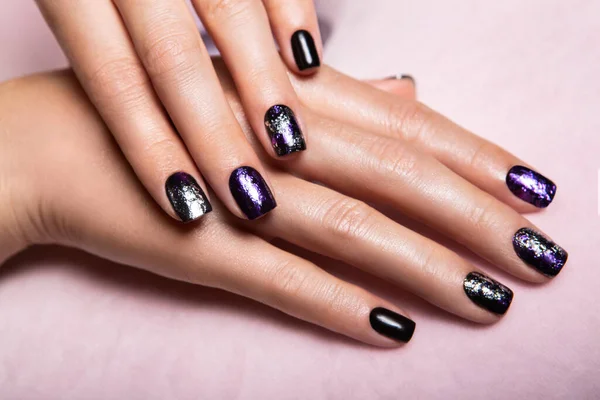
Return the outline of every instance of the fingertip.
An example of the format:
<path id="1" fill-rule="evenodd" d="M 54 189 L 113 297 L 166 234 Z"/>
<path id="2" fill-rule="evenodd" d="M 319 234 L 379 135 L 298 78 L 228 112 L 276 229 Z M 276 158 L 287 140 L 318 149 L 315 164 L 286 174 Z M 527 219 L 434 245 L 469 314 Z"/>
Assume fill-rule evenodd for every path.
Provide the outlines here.
<path id="1" fill-rule="evenodd" d="M 374 307 L 369 314 L 369 322 L 372 330 L 378 334 L 376 345 L 383 347 L 396 347 L 402 344 L 408 343 L 414 335 L 416 324 L 413 320 L 399 313 L 383 307 Z"/>
<path id="2" fill-rule="evenodd" d="M 207 195 L 198 182 L 193 176 L 187 173 L 179 171 L 169 176 L 165 182 L 165 191 L 170 204 L 173 210 L 164 209 L 168 215 L 177 220 L 184 223 L 190 223 L 195 221 L 212 211 L 212 206 Z"/>
<path id="3" fill-rule="evenodd" d="M 381 90 L 407 99 L 416 99 L 416 85 L 413 76 L 402 74 L 387 77 L 383 79 L 369 80 L 365 81 L 369 84 Z"/>
<path id="4" fill-rule="evenodd" d="M 311 75 L 316 73 L 321 64 L 320 56 L 313 35 L 308 31 L 304 29 L 299 29 L 292 34 L 291 41 L 291 47 L 294 60 L 293 69 L 302 75 Z"/>
<path id="5" fill-rule="evenodd" d="M 265 114 L 264 123 L 268 136 L 271 149 L 267 150 L 270 155 L 279 160 L 297 156 L 297 154 L 306 150 L 306 140 L 300 123 L 293 110 L 289 107 L 283 104 L 279 104 L 271 107 Z"/>

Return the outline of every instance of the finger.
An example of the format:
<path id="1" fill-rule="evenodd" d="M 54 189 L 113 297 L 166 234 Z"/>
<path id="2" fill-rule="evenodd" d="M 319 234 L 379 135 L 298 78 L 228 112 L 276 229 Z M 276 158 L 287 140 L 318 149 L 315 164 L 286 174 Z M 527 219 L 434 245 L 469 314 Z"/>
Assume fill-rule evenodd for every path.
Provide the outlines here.
<path id="1" fill-rule="evenodd" d="M 306 149 L 306 143 L 298 99 L 287 75 L 287 70 L 275 47 L 264 7 L 260 0 L 194 0 L 193 3 L 201 19 L 215 41 L 237 86 L 244 108 L 253 129 L 268 154 L 276 158 L 293 155 Z"/>
<path id="2" fill-rule="evenodd" d="M 295 162 L 292 167 L 308 179 L 324 183 L 332 188 L 367 202 L 390 205 L 412 218 L 421 221 L 468 248 L 490 262 L 523 279 L 535 282 L 542 282 L 557 275 L 566 263 L 567 255 L 565 251 L 553 243 L 525 218 L 505 204 L 474 186 L 430 156 L 416 150 L 408 143 L 402 140 L 371 134 L 358 128 L 307 113 L 309 126 L 320 137 L 314 139 L 319 148 Z M 321 149 L 327 149 L 326 155 Z"/>
<path id="3" fill-rule="evenodd" d="M 171 216 L 186 222 L 194 220 L 211 211 L 211 207 L 204 184 L 194 163 L 181 140 L 171 126 L 135 52 L 119 17 L 111 2 L 98 1 L 94 2 L 48 1 L 39 0 L 39 5 L 50 25 L 61 43 L 86 91 L 102 116 L 140 180 L 159 205 Z"/>
<path id="4" fill-rule="evenodd" d="M 294 0 L 290 1 L 268 0 L 263 0 L 270 22 L 271 28 L 279 44 L 281 53 L 289 69 L 299 74 L 306 75 L 314 73 L 321 63 L 322 53 L 322 42 L 315 8 L 313 0 Z"/>
<path id="5" fill-rule="evenodd" d="M 414 79 L 409 75 L 396 75 L 383 79 L 363 81 L 378 89 L 408 100 L 415 100 L 417 96 L 416 89 L 416 85 Z"/>
<path id="6" fill-rule="evenodd" d="M 234 214 L 251 219 L 259 218 L 276 207 L 276 202 L 265 179 L 266 173 L 237 123 L 223 93 L 209 56 L 202 42 L 191 14 L 183 1 L 163 1 L 143 0 L 137 1 L 115 0 L 142 61 L 156 90 L 200 170 L 218 196 Z M 259 200 L 243 190 L 243 181 L 253 179 L 260 187 L 263 195 Z"/>
<path id="7" fill-rule="evenodd" d="M 322 182 L 332 188 L 369 203 L 387 204 L 428 225 L 468 248 L 488 261 L 525 280 L 536 282 L 543 282 L 559 273 L 567 261 L 568 254 L 513 209 L 473 185 L 446 167 L 434 158 L 415 149 L 403 139 L 372 134 L 355 126 L 325 117 L 305 109 L 311 128 L 320 135 L 315 140 L 319 148 L 290 163 L 289 167 L 307 180 Z M 251 130 L 241 113 L 236 116 L 248 135 Z M 237 99 L 232 95 L 228 98 L 234 105 Z"/>
<path id="8" fill-rule="evenodd" d="M 529 212 L 546 207 L 551 203 L 556 192 L 556 184 L 535 171 L 531 166 L 498 146 L 460 127 L 434 111 L 417 102 L 400 99 L 389 94 L 373 90 L 364 84 L 341 74 L 327 67 L 323 67 L 318 75 L 309 82 L 292 77 L 297 91 L 308 106 L 317 111 L 333 118 L 343 119 L 364 129 L 385 136 L 403 138 L 418 148 L 432 155 L 452 170 L 474 184 L 520 212 Z"/>
<path id="9" fill-rule="evenodd" d="M 383 347 L 395 346 L 399 342 L 407 343 L 412 338 L 415 328 L 415 324 L 404 311 L 365 290 L 336 278 L 309 262 L 285 252 L 265 242 L 254 243 L 248 238 L 243 242 L 228 238 L 229 244 L 220 248 L 233 254 L 243 247 L 247 253 L 257 255 L 245 257 L 243 261 L 236 257 L 237 263 L 230 262 L 226 267 L 220 267 L 218 273 L 219 283 L 218 287 L 253 299 L 296 317 L 364 342 Z"/>
<path id="10" fill-rule="evenodd" d="M 284 174 L 274 174 L 273 180 L 284 200 L 276 215 L 255 226 L 260 232 L 270 234 L 307 249 L 345 262 L 390 281 L 443 309 L 467 319 L 482 323 L 492 323 L 508 311 L 513 295 L 510 289 L 478 272 L 476 268 L 448 249 L 394 222 L 363 202 L 342 195 L 330 189 Z"/>
<path id="11" fill-rule="evenodd" d="M 223 222 L 226 211 L 215 201 L 215 211 L 203 219 L 203 224 L 193 229 L 183 229 L 164 218 L 160 212 L 147 210 L 148 199 L 139 187 L 126 162 L 72 80 L 55 76 L 34 78 L 31 84 L 23 83 L 18 93 L 21 99 L 15 102 L 0 93 L 0 118 L 10 114 L 13 124 L 6 128 L 18 133 L 18 144 L 47 168 L 39 168 L 38 163 L 29 163 L 22 168 L 39 173 L 26 175 L 36 181 L 30 183 L 39 190 L 39 200 L 44 202 L 46 221 L 62 221 L 60 230 L 52 229 L 54 239 L 112 260 L 146 269 L 171 278 L 228 290 L 256 300 L 296 317 L 370 344 L 389 347 L 410 340 L 415 328 L 414 322 L 406 317 L 404 312 L 388 302 L 357 287 L 333 277 L 309 262 L 278 249 L 255 236 L 238 230 Z M 120 188 L 115 194 L 111 191 L 115 185 Z M 86 135 L 81 135 L 81 128 L 85 128 Z"/>

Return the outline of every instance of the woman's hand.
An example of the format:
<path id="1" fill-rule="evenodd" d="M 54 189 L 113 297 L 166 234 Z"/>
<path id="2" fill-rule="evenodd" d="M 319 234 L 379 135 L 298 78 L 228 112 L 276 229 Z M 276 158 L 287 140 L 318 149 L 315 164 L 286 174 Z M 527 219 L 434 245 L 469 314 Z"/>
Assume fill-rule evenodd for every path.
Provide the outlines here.
<path id="1" fill-rule="evenodd" d="M 500 198 L 522 211 L 534 208 L 511 194 L 539 203 L 551 195 L 543 190 L 544 179 L 529 171 L 539 184 L 523 179 L 519 190 L 505 182 L 508 173 L 523 162 L 501 149 L 468 132 L 412 100 L 385 93 L 324 67 L 316 78 L 294 81 L 300 97 L 319 109 L 304 108 L 307 124 L 315 133 L 313 150 L 287 164 L 296 176 L 269 166 L 274 192 L 283 202 L 269 216 L 251 224 L 230 217 L 219 202 L 214 201 L 215 211 L 194 225 L 182 227 L 154 209 L 102 124 L 68 74 L 32 77 L 0 87 L 0 118 L 2 122 L 0 154 L 0 180 L 5 188 L 0 210 L 14 210 L 13 225 L 5 229 L 15 243 L 59 243 L 80 248 L 115 261 L 143 268 L 164 276 L 228 290 L 260 301 L 294 316 L 374 345 L 387 346 L 410 339 L 415 325 L 400 308 L 364 290 L 332 276 L 306 260 L 269 244 L 263 237 L 276 237 L 347 263 L 384 278 L 450 312 L 475 322 L 492 323 L 506 312 L 512 300 L 512 292 L 445 247 L 402 226 L 368 206 L 366 202 L 390 206 L 446 234 L 494 264 L 528 281 L 541 282 L 561 271 L 567 254 Z M 233 87 L 225 73 L 221 80 L 242 127 L 252 137 Z M 255 181 L 248 180 L 248 192 L 261 192 Z"/>
<path id="2" fill-rule="evenodd" d="M 178 0 L 96 0 L 92 1 L 36 0 L 39 6 L 70 60 L 77 76 L 142 183 L 160 206 L 170 215 L 185 222 L 197 219 L 212 210 L 202 177 L 206 179 L 219 198 L 232 213 L 242 218 L 255 219 L 277 207 L 273 196 L 266 196 L 261 207 L 248 208 L 244 199 L 240 200 L 234 177 L 244 173 L 239 167 L 250 167 L 269 190 L 268 177 L 256 155 L 246 140 L 228 104 L 186 1 Z M 196 11 L 214 39 L 233 76 L 248 119 L 268 154 L 278 159 L 306 149 L 300 104 L 287 75 L 286 63 L 295 73 L 310 74 L 320 65 L 321 41 L 312 0 L 192 0 Z M 190 193 L 192 186 L 197 206 L 189 210 L 181 206 L 179 199 L 183 193 Z M 271 27 L 278 42 L 282 56 L 276 50 Z"/>

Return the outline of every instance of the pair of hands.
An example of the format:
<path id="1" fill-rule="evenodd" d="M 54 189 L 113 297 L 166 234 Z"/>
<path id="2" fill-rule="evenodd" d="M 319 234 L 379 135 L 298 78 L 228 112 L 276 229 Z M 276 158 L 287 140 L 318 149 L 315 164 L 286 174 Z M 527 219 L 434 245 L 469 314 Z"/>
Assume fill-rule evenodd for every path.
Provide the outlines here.
<path id="1" fill-rule="evenodd" d="M 407 80 L 378 82 L 397 94 L 391 94 L 352 79 L 326 67 L 310 79 L 289 76 L 301 100 L 306 125 L 313 134 L 311 150 L 285 164 L 286 171 L 277 166 L 256 141 L 240 101 L 222 63 L 216 61 L 216 68 L 236 118 L 267 170 L 280 205 L 264 218 L 251 222 L 233 217 L 222 203 L 213 199 L 214 210 L 196 223 L 184 226 L 166 216 L 149 198 L 98 115 L 69 73 L 36 76 L 0 85 L 0 211 L 2 251 L 0 260 L 33 243 L 56 243 L 77 247 L 117 262 L 142 268 L 170 278 L 223 289 L 249 297 L 300 318 L 372 345 L 391 346 L 411 339 L 416 325 L 400 307 L 328 274 L 316 265 L 269 243 L 272 238 L 279 238 L 306 249 L 342 261 L 390 281 L 441 308 L 472 321 L 491 324 L 507 311 L 512 299 L 511 290 L 479 272 L 474 266 L 447 248 L 404 227 L 367 204 L 390 207 L 428 225 L 515 276 L 531 282 L 542 282 L 559 273 L 568 255 L 520 214 L 550 204 L 556 186 L 530 169 L 511 154 L 456 125 L 414 100 L 414 89 Z"/>
<path id="2" fill-rule="evenodd" d="M 278 204 L 270 188 L 270 177 L 246 138 L 231 109 L 197 28 L 191 11 L 184 0 L 96 0 L 92 1 L 36 0 L 39 6 L 70 60 L 76 75 L 113 135 L 143 185 L 168 215 L 186 222 L 199 218 L 212 210 L 205 179 L 219 199 L 233 214 L 241 218 L 255 219 L 271 211 Z M 275 158 L 291 158 L 307 148 L 301 105 L 287 75 L 287 70 L 304 75 L 313 74 L 320 65 L 321 41 L 313 0 L 193 0 L 191 4 L 215 41 L 234 80 L 249 123 L 267 153 Z M 262 188 L 258 198 L 247 187 L 249 180 Z M 273 34 L 282 53 L 276 49 Z"/>

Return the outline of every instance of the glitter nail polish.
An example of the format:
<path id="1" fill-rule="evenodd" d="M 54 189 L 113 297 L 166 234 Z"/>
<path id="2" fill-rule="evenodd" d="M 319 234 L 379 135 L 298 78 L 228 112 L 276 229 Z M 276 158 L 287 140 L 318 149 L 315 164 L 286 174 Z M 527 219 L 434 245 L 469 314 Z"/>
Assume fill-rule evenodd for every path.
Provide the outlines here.
<path id="1" fill-rule="evenodd" d="M 296 152 L 306 150 L 306 145 L 303 134 L 299 126 L 293 111 L 288 107 L 284 105 L 275 105 L 266 112 L 264 122 L 274 150 L 278 156 L 284 156 Z"/>
<path id="2" fill-rule="evenodd" d="M 559 246 L 543 236 L 543 235 L 529 228 L 522 228 L 515 233 L 513 240 L 513 246 L 517 254 L 524 262 L 533 267 L 541 273 L 547 276 L 552 277 L 556 276 L 563 269 L 568 257 L 568 253 Z"/>
<path id="3" fill-rule="evenodd" d="M 369 317 L 370 323 L 373 329 L 380 334 L 390 339 L 406 343 L 411 340 L 416 326 L 415 322 L 410 319 L 388 309 L 380 307 L 377 307 L 372 310 Z"/>
<path id="4" fill-rule="evenodd" d="M 189 222 L 198 218 L 211 211 L 212 207 L 205 194 L 195 179 L 189 174 L 182 172 L 177 172 L 172 175 L 166 180 L 165 187 L 167 196 L 174 210 L 180 219 L 184 222 Z"/>
<path id="5" fill-rule="evenodd" d="M 513 166 L 509 171 L 506 177 L 506 182 L 508 187 L 514 195 L 527 202 L 539 208 L 546 208 L 552 201 L 556 192 L 556 186 L 552 181 L 538 173 L 524 166 Z"/>
<path id="6" fill-rule="evenodd" d="M 312 68 L 319 67 L 320 65 L 320 61 L 316 46 L 311 34 L 305 30 L 299 30 L 292 35 L 291 42 L 292 50 L 297 67 L 301 71 Z"/>
<path id="7" fill-rule="evenodd" d="M 513 298 L 513 293 L 509 288 L 490 278 L 478 272 L 470 272 L 463 281 L 463 288 L 468 297 L 477 305 L 495 314 L 505 314 L 509 307 Z"/>
<path id="8" fill-rule="evenodd" d="M 244 166 L 233 171 L 230 177 L 229 184 L 230 190 L 239 207 L 248 219 L 252 220 L 262 216 L 275 208 L 277 204 L 268 185 L 258 171 L 250 167 Z"/>

